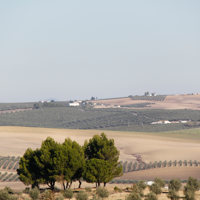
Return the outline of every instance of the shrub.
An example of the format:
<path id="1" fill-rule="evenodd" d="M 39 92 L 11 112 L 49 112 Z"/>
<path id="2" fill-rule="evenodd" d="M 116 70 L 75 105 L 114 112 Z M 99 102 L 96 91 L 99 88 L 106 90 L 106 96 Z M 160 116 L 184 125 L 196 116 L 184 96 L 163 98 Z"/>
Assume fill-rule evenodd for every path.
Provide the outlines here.
<path id="1" fill-rule="evenodd" d="M 139 195 L 140 190 L 137 184 L 135 183 L 134 183 L 131 188 L 133 193 L 138 193 Z"/>
<path id="2" fill-rule="evenodd" d="M 157 166 L 157 161 L 155 161 L 154 166 L 155 169 Z"/>
<path id="3" fill-rule="evenodd" d="M 191 186 L 190 185 L 186 185 L 185 187 L 184 185 L 184 191 L 185 199 L 188 200 L 195 200 L 195 192 Z"/>
<path id="4" fill-rule="evenodd" d="M 85 187 L 86 192 L 92 192 L 92 191 L 91 187 Z"/>
<path id="5" fill-rule="evenodd" d="M 192 166 L 192 161 L 190 159 L 189 164 L 190 162 L 190 166 Z"/>
<path id="6" fill-rule="evenodd" d="M 169 198 L 172 200 L 178 200 L 180 198 L 178 194 L 177 196 L 177 192 L 175 191 L 176 190 L 170 189 L 167 196 Z"/>
<path id="7" fill-rule="evenodd" d="M 132 191 L 133 193 L 137 193 L 141 196 L 139 197 L 143 197 L 144 196 L 143 191 L 142 187 L 143 188 L 144 187 L 143 182 L 142 184 L 141 182 L 139 187 L 137 182 L 137 185 L 135 182 L 132 186 Z"/>
<path id="8" fill-rule="evenodd" d="M 151 161 L 148 166 L 149 169 L 151 169 L 152 165 Z"/>
<path id="9" fill-rule="evenodd" d="M 180 166 L 182 166 L 182 160 L 179 161 Z"/>
<path id="10" fill-rule="evenodd" d="M 147 168 L 147 164 L 144 164 L 143 169 L 144 170 Z"/>
<path id="11" fill-rule="evenodd" d="M 137 185 L 140 190 L 144 190 L 146 187 L 147 186 L 145 181 L 143 180 L 139 180 L 137 184 Z"/>
<path id="12" fill-rule="evenodd" d="M 100 200 L 100 198 L 95 194 L 93 194 L 93 196 L 91 200 Z"/>
<path id="13" fill-rule="evenodd" d="M 118 190 L 120 194 L 122 191 L 122 189 L 120 188 Z"/>
<path id="14" fill-rule="evenodd" d="M 158 164 L 158 167 L 161 168 L 162 164 L 161 160 Z"/>
<path id="15" fill-rule="evenodd" d="M 64 197 L 61 195 L 55 198 L 57 199 L 54 200 L 64 200 Z"/>
<path id="16" fill-rule="evenodd" d="M 160 185 L 156 184 L 158 183 L 153 183 L 150 187 L 150 191 L 154 192 L 156 195 L 161 194 L 162 191 Z"/>
<path id="17" fill-rule="evenodd" d="M 79 191 L 76 196 L 76 200 L 88 200 L 88 196 L 89 196 L 87 193 L 83 191 Z"/>
<path id="18" fill-rule="evenodd" d="M 98 187 L 96 190 L 96 194 L 103 199 L 103 198 L 107 198 L 109 196 L 109 192 L 106 188 Z"/>
<path id="19" fill-rule="evenodd" d="M 126 170 L 127 162 L 126 160 L 123 166 L 123 174 Z"/>
<path id="20" fill-rule="evenodd" d="M 0 200 L 8 200 L 10 195 L 9 194 L 8 192 L 2 189 L 0 191 Z"/>
<path id="21" fill-rule="evenodd" d="M 164 187 L 165 185 L 165 181 L 163 179 L 159 178 L 156 177 L 154 181 L 156 183 L 161 187 Z"/>
<path id="22" fill-rule="evenodd" d="M 184 163 L 186 167 L 187 165 L 187 161 L 185 159 Z"/>
<path id="23" fill-rule="evenodd" d="M 29 192 L 29 196 L 34 200 L 35 200 L 39 199 L 39 195 L 40 193 L 38 189 L 39 188 L 34 187 L 36 188 L 30 190 Z"/>
<path id="24" fill-rule="evenodd" d="M 11 188 L 7 186 L 3 189 L 6 191 L 10 194 L 14 194 L 13 188 L 12 190 Z"/>
<path id="25" fill-rule="evenodd" d="M 166 167 L 167 163 L 166 159 L 164 162 L 164 167 Z"/>
<path id="26" fill-rule="evenodd" d="M 23 191 L 23 193 L 28 194 L 30 190 L 29 186 L 28 188 L 27 186 Z"/>
<path id="27" fill-rule="evenodd" d="M 116 192 L 120 191 L 119 190 L 119 189 L 116 185 L 114 188 L 115 193 Z"/>
<path id="28" fill-rule="evenodd" d="M 174 163 L 175 166 L 177 166 L 177 160 L 175 160 Z"/>
<path id="29" fill-rule="evenodd" d="M 130 172 L 132 167 L 132 163 L 131 161 L 128 165 L 128 172 Z"/>
<path id="30" fill-rule="evenodd" d="M 138 169 L 139 170 L 141 170 L 142 163 L 140 163 Z"/>
<path id="31" fill-rule="evenodd" d="M 155 193 L 153 192 L 151 192 L 147 194 L 145 200 L 158 200 L 158 199 Z"/>
<path id="32" fill-rule="evenodd" d="M 73 198 L 73 193 L 72 189 L 68 189 L 64 191 L 63 195 L 64 197 L 69 199 Z"/>
<path id="33" fill-rule="evenodd" d="M 128 200 L 142 200 L 141 196 L 137 193 L 134 192 L 132 193 L 131 194 L 127 195 L 125 199 Z"/>
<path id="34" fill-rule="evenodd" d="M 54 192 L 50 190 L 45 190 L 43 194 L 43 198 L 41 199 L 46 200 L 54 200 L 55 198 Z"/>
<path id="35" fill-rule="evenodd" d="M 135 171 L 137 166 L 137 162 L 134 163 L 133 171 Z"/>
<path id="36" fill-rule="evenodd" d="M 171 159 L 169 162 L 169 166 L 171 167 L 172 163 Z"/>
<path id="37" fill-rule="evenodd" d="M 170 190 L 179 191 L 179 190 L 181 186 L 181 184 L 180 179 L 174 179 L 170 180 L 170 182 L 168 184 L 168 186 Z"/>
<path id="38" fill-rule="evenodd" d="M 18 200 L 18 197 L 17 196 L 9 195 L 9 199 L 7 200 Z"/>
<path id="39" fill-rule="evenodd" d="M 199 190 L 200 186 L 200 185 L 197 179 L 193 177 L 190 176 L 187 181 L 187 184 L 185 185 L 188 185 L 192 188 L 189 188 L 195 191 Z"/>

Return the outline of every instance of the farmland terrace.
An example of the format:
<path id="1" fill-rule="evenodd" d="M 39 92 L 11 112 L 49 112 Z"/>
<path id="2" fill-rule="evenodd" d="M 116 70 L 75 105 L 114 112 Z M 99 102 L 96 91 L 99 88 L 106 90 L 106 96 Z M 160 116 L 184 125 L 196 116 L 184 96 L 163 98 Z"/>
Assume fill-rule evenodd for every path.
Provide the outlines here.
<path id="1" fill-rule="evenodd" d="M 104 104 L 102 105 L 96 105 L 95 108 L 108 107 L 113 107 L 116 105 L 121 105 L 126 106 L 124 105 L 138 104 L 145 103 L 149 103 L 151 104 L 147 107 L 142 108 L 145 109 L 143 108 L 154 109 L 187 109 L 200 110 L 200 95 L 169 95 L 165 96 L 163 95 L 159 95 L 155 97 L 135 96 L 123 98 L 113 99 L 100 100 L 90 101 L 93 103 Z M 141 110 L 141 107 L 137 107 L 140 108 Z"/>

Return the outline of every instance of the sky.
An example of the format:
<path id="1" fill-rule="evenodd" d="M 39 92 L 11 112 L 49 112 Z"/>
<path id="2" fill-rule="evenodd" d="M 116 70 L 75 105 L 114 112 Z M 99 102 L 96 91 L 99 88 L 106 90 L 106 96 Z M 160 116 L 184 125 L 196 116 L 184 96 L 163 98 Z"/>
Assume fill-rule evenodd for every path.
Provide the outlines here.
<path id="1" fill-rule="evenodd" d="M 71 1 L 61 0 L 36 0 L 32 1 L 22 0 L 1 0 L 0 5 L 0 51 L 1 89 L 0 102 L 30 102 L 54 98 L 61 101 L 70 100 L 84 100 L 92 97 L 105 98 L 123 97 L 131 95 L 142 95 L 147 91 L 159 94 L 179 94 L 200 92 L 199 82 L 200 72 L 200 0 L 194 0 L 122 0 L 75 0 Z"/>

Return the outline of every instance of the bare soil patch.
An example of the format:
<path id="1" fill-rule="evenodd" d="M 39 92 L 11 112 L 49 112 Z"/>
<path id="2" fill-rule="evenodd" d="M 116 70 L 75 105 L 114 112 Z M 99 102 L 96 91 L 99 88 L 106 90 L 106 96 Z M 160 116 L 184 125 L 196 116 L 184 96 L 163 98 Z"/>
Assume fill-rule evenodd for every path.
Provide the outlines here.
<path id="1" fill-rule="evenodd" d="M 138 180 L 154 180 L 157 176 L 166 180 L 170 180 L 174 178 L 179 178 L 182 180 L 187 180 L 189 176 L 192 176 L 198 179 L 200 179 L 200 167 L 168 167 L 164 168 L 158 168 L 146 170 L 130 172 L 124 173 L 124 175 L 118 179 Z"/>
<path id="2" fill-rule="evenodd" d="M 149 103 L 155 103 L 147 107 L 141 108 L 138 109 L 187 109 L 200 110 L 200 95 L 175 95 L 171 96 L 166 96 L 165 100 L 163 101 L 159 101 L 135 100 L 130 99 L 132 98 L 126 97 L 128 98 L 114 99 L 104 100 L 92 101 L 90 102 L 104 104 L 104 106 L 95 106 L 95 108 L 109 107 L 113 107 L 115 105 L 126 105 L 130 104 Z M 105 104 L 109 104 L 111 106 L 105 106 Z M 133 108 L 136 109 L 138 108 Z"/>

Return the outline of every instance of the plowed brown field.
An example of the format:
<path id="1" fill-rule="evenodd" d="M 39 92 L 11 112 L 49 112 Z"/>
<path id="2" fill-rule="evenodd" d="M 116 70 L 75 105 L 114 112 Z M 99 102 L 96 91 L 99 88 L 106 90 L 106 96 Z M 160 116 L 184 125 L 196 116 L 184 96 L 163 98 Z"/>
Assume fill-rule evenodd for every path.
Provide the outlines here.
<path id="1" fill-rule="evenodd" d="M 174 96 L 166 96 L 165 100 L 163 101 L 156 101 L 138 100 L 131 100 L 133 99 L 126 97 L 128 98 L 114 99 L 106 100 L 90 101 L 93 102 L 103 104 L 109 104 L 111 108 L 112 107 L 115 105 L 120 105 L 137 104 L 149 102 L 150 103 L 154 103 L 149 107 L 139 108 L 142 109 L 187 109 L 200 110 L 200 95 L 176 95 L 178 96 L 172 95 Z M 95 106 L 95 108 L 109 107 L 104 105 L 102 106 Z"/>

